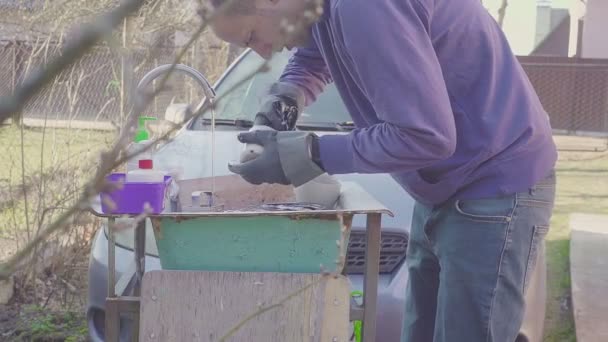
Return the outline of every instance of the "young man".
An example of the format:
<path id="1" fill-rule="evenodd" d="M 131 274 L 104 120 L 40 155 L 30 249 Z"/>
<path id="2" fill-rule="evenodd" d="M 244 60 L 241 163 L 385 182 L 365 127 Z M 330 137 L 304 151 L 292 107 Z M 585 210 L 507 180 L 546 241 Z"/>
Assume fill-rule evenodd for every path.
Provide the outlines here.
<path id="1" fill-rule="evenodd" d="M 297 49 L 279 80 L 273 86 L 256 120 L 276 129 L 240 134 L 239 141 L 264 145 L 263 153 L 254 159 L 229 167 L 251 183 L 276 183 L 300 185 L 325 172 L 332 174 L 359 173 L 389 173 L 416 200 L 407 255 L 409 275 L 402 340 L 414 342 L 435 341 L 490 341 L 513 342 L 521 325 L 524 308 L 524 293 L 537 256 L 537 248 L 547 232 L 554 202 L 555 184 L 553 169 L 557 154 L 548 117 L 499 27 L 478 0 L 324 0 L 322 15 L 301 35 L 282 35 L 281 25 L 283 18 L 296 26 L 303 23 L 301 12 L 310 3 L 300 0 L 238 0 L 234 10 L 219 18 L 213 26 L 217 35 L 228 42 L 251 48 L 266 59 L 284 47 Z M 334 82 L 358 129 L 346 135 L 325 135 L 319 138 L 309 133 L 293 131 L 295 117 L 305 106 L 310 105 L 329 82 Z M 280 108 L 296 109 L 291 117 L 283 118 Z M 223 0 L 212 0 L 217 7 Z"/>

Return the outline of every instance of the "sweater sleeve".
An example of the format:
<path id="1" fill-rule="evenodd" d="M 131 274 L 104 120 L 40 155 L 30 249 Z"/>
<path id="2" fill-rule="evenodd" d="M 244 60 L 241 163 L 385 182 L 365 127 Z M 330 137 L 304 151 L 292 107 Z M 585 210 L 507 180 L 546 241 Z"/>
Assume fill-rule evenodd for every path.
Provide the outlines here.
<path id="1" fill-rule="evenodd" d="M 287 83 L 296 86 L 303 92 L 305 106 L 312 104 L 320 93 L 324 90 L 325 86 L 331 83 L 332 81 L 328 68 L 313 38 L 307 46 L 298 48 L 290 58 L 278 82 Z"/>
<path id="2" fill-rule="evenodd" d="M 456 142 L 456 128 L 448 94 L 440 65 L 428 33 L 430 18 L 429 11 L 416 0 L 350 0 L 348 4 L 341 7 L 338 13 L 346 51 L 354 78 L 360 80 L 359 86 L 368 98 L 380 122 L 369 127 L 356 129 L 346 135 L 328 135 L 320 137 L 319 144 L 321 162 L 328 173 L 334 174 L 347 173 L 385 173 L 414 171 L 449 157 L 454 153 Z M 366 18 L 366 25 L 362 25 L 356 18 Z"/>

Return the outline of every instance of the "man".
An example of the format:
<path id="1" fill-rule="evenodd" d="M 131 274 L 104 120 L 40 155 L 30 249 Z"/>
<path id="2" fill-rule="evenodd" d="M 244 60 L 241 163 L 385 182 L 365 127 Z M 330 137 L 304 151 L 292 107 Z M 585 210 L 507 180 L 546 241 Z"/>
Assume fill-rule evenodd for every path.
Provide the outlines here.
<path id="1" fill-rule="evenodd" d="M 282 34 L 282 19 L 296 27 L 303 23 L 301 12 L 310 2 L 299 0 L 237 0 L 234 9 L 218 18 L 213 27 L 219 38 L 252 49 L 265 58 L 284 47 L 297 49 L 277 83 L 273 85 L 256 120 L 276 129 L 244 133 L 238 137 L 241 142 L 261 145 L 265 148 L 257 158 L 229 167 L 253 184 L 272 183 L 300 185 L 325 172 L 332 174 L 359 173 L 389 173 L 416 200 L 407 255 L 409 278 L 402 340 L 415 342 L 434 341 L 514 341 L 522 322 L 525 290 L 537 256 L 537 248 L 547 232 L 554 202 L 555 184 L 553 169 L 557 154 L 548 117 L 524 72 L 511 50 L 501 30 L 478 0 L 324 0 L 322 14 L 301 34 Z M 294 118 L 305 106 L 310 105 L 329 82 L 334 82 L 357 128 L 348 134 L 317 137 L 310 133 L 293 131 Z M 295 114 L 286 117 L 281 113 L 284 108 L 295 108 Z M 217 9 L 223 0 L 212 0 Z"/>

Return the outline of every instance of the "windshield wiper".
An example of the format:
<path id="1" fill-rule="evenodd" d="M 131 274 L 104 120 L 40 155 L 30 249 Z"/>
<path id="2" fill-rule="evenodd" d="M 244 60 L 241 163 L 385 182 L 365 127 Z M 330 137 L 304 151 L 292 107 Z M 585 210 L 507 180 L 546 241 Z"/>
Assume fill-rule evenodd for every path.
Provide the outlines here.
<path id="1" fill-rule="evenodd" d="M 307 130 L 338 131 L 350 131 L 356 128 L 353 122 L 322 122 L 299 122 L 295 125 L 298 129 Z M 239 128 L 243 128 L 247 129 L 253 127 L 254 123 L 252 120 L 246 119 L 215 119 L 215 124 L 218 126 L 234 126 Z M 211 125 L 212 122 L 210 118 L 203 118 L 203 125 Z"/>
<path id="2" fill-rule="evenodd" d="M 334 131 L 350 131 L 356 128 L 353 122 L 303 122 L 297 124 L 297 128 L 305 130 L 313 130 Z"/>
<path id="3" fill-rule="evenodd" d="M 240 128 L 251 128 L 254 124 L 252 120 L 246 119 L 217 119 L 216 117 L 215 121 L 215 125 L 230 126 L 234 126 Z M 212 119 L 210 118 L 203 118 L 203 123 L 207 125 L 211 125 L 212 123 Z"/>
<path id="4" fill-rule="evenodd" d="M 339 130 L 344 131 L 350 131 L 356 128 L 354 122 L 348 121 L 345 122 L 335 123 L 335 125 Z"/>

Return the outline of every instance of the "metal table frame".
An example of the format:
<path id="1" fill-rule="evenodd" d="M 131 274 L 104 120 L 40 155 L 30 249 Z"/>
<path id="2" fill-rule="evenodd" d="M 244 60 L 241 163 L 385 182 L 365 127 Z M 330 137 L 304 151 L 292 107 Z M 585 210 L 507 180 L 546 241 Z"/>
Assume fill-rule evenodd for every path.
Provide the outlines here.
<path id="1" fill-rule="evenodd" d="M 133 341 L 139 341 L 139 317 L 141 286 L 142 280 L 145 270 L 145 252 L 146 230 L 145 219 L 139 222 L 135 230 L 135 261 L 136 269 L 133 296 L 119 296 L 116 292 L 115 248 L 114 227 L 115 218 L 125 215 L 111 215 L 95 213 L 96 215 L 108 218 L 108 292 L 106 300 L 105 329 L 106 342 L 118 342 L 120 331 L 120 314 L 130 314 L 133 318 Z M 362 341 L 367 342 L 375 342 L 378 285 L 381 238 L 381 217 L 383 213 L 393 216 L 391 212 L 384 208 L 373 210 L 346 210 L 342 211 L 345 215 L 365 214 L 367 219 L 366 226 L 366 242 L 363 298 L 363 302 L 361 306 L 351 299 L 350 321 L 362 321 Z M 330 213 L 334 215 L 340 211 L 316 211 L 315 213 L 320 215 Z M 221 216 L 221 213 L 212 214 L 208 216 Z M 283 215 L 294 215 L 292 211 Z M 249 213 L 243 213 L 244 217 Z M 154 218 L 155 214 L 149 217 Z"/>

